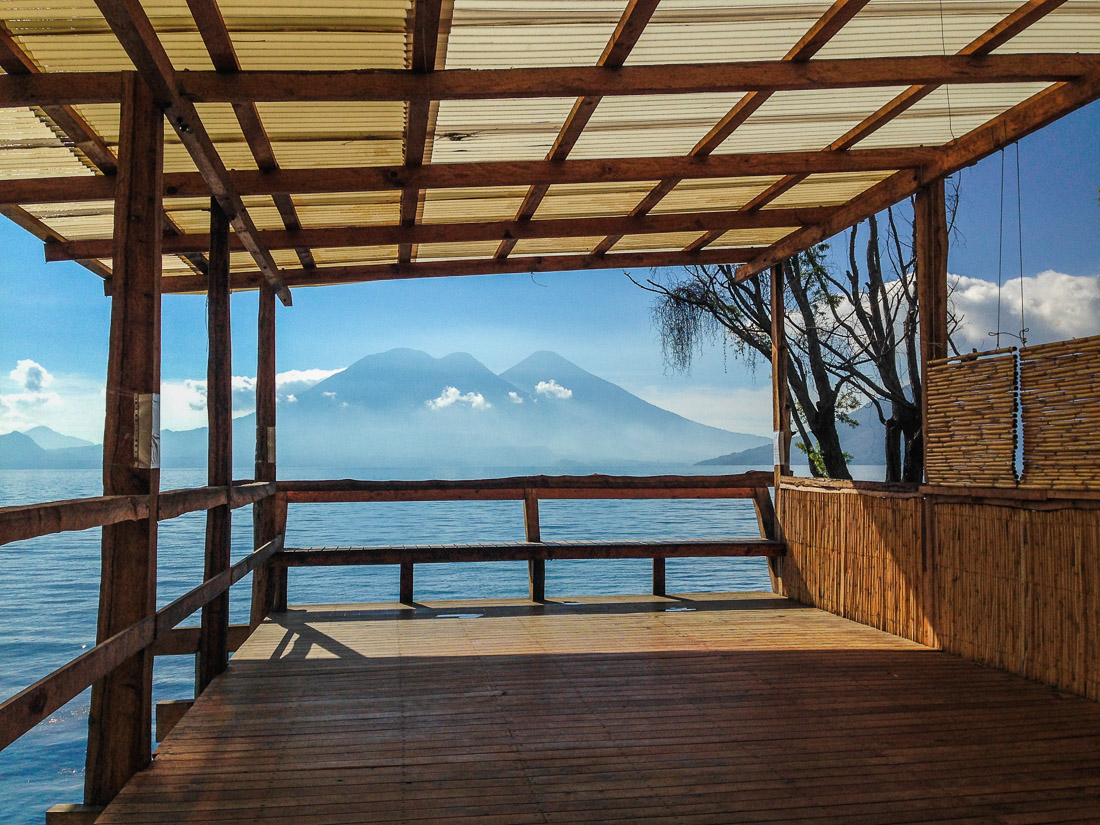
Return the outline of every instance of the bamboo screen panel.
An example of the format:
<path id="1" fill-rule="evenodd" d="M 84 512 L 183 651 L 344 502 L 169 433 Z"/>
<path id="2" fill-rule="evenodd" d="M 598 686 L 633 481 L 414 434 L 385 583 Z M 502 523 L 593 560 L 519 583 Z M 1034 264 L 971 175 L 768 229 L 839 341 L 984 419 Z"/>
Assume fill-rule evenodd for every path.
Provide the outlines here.
<path id="1" fill-rule="evenodd" d="M 1100 490 L 1100 335 L 1089 338 L 1023 348 L 1020 352 L 1020 369 L 1024 464 L 1023 485 L 1058 488 Z"/>
<path id="2" fill-rule="evenodd" d="M 781 564 L 785 596 L 912 640 L 927 643 L 927 623 L 923 612 L 921 499 L 918 495 L 894 496 L 867 495 L 852 491 L 818 490 L 785 487 L 782 491 L 782 523 L 788 551 Z"/>
<path id="3" fill-rule="evenodd" d="M 1016 486 L 1015 458 L 1017 442 L 1016 407 L 1017 375 L 1015 353 L 1010 351 L 997 351 L 989 357 L 939 360 L 931 362 L 925 379 L 928 393 L 926 432 L 926 476 L 929 484 L 966 484 L 982 486 Z"/>

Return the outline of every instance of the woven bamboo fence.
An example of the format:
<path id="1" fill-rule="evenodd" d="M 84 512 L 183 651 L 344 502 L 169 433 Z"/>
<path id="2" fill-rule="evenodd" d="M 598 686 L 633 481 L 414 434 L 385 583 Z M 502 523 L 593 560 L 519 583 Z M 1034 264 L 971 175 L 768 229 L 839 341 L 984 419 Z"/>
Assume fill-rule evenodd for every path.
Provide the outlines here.
<path id="1" fill-rule="evenodd" d="M 960 502 L 931 494 L 887 495 L 857 490 L 826 490 L 783 487 L 782 516 L 788 551 L 783 563 L 783 591 L 793 599 L 913 640 L 936 646 L 971 659 L 1100 700 L 1100 503 L 1068 500 L 1034 505 L 1009 500 Z M 926 524 L 929 542 L 922 544 Z"/>
<path id="2" fill-rule="evenodd" d="M 846 490 L 817 490 L 784 488 L 782 522 L 788 552 L 783 561 L 783 586 L 787 597 L 915 641 L 925 641 L 928 633 L 923 610 L 922 567 L 921 503 L 919 495 L 884 497 Z"/>
<path id="3" fill-rule="evenodd" d="M 1100 490 L 1100 336 L 1024 348 L 1020 350 L 1020 400 L 1023 422 L 1023 485 L 1068 489 Z"/>
<path id="4" fill-rule="evenodd" d="M 1016 485 L 1017 413 L 1017 371 L 1015 350 L 1011 348 L 975 355 L 930 362 L 927 375 L 926 474 L 929 484 L 966 484 L 994 487 L 1011 487 Z"/>

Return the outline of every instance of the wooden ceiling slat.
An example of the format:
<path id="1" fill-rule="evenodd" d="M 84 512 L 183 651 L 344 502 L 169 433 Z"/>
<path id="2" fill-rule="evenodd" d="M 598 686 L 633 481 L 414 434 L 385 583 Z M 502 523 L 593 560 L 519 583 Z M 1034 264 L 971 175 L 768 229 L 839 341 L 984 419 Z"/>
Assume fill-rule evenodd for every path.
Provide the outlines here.
<path id="1" fill-rule="evenodd" d="M 854 150 L 845 152 L 771 152 L 716 155 L 698 159 L 682 156 L 568 160 L 560 162 L 541 161 L 500 161 L 430 164 L 417 167 L 392 166 L 309 169 L 278 169 L 270 171 L 230 171 L 230 176 L 240 195 L 269 195 L 385 192 L 414 187 L 422 190 L 479 187 L 526 186 L 651 181 L 671 172 L 678 179 L 714 179 L 780 175 L 801 171 L 816 173 L 896 170 L 924 165 L 933 159 L 937 151 L 929 146 Z M 45 178 L 0 181 L 0 204 L 62 203 L 113 199 L 113 180 L 106 176 Z M 199 173 L 167 173 L 164 177 L 167 197 L 208 197 L 209 188 Z"/>
<path id="2" fill-rule="evenodd" d="M 848 22 L 867 4 L 870 0 L 837 0 L 826 12 L 788 52 L 783 59 L 787 63 L 807 60 L 815 54 Z M 766 102 L 773 92 L 756 91 L 746 94 L 689 152 L 689 157 L 708 157 L 742 124 Z M 666 176 L 635 208 L 633 214 L 647 214 L 682 181 L 672 176 Z M 622 238 L 608 235 L 593 251 L 602 255 L 609 250 Z M 706 245 L 703 241 L 717 240 L 708 234 L 688 247 L 687 251 L 694 252 Z"/>
<path id="3" fill-rule="evenodd" d="M 291 287 L 459 276 L 589 270 L 612 270 L 629 268 L 729 264 L 750 258 L 761 250 L 753 248 L 710 249 L 698 254 L 678 252 L 658 252 L 617 253 L 602 256 L 590 255 L 551 255 L 494 259 L 456 260 L 351 266 L 318 267 L 312 270 L 283 270 L 283 276 Z M 196 276 L 178 276 L 163 279 L 164 293 L 185 293 L 206 291 L 206 280 Z M 260 275 L 257 271 L 231 275 L 232 290 L 257 289 L 260 283 Z"/>
<path id="4" fill-rule="evenodd" d="M 216 71 L 229 74 L 240 72 L 241 66 L 232 43 L 232 39 L 216 0 L 186 0 Z M 250 102 L 232 104 L 234 112 L 246 141 L 259 169 L 264 172 L 276 171 L 279 166 L 256 104 Z M 302 227 L 292 200 L 288 195 L 277 195 L 273 199 L 286 229 L 294 230 Z M 297 248 L 296 252 L 303 267 L 308 268 L 316 265 L 311 252 L 308 248 Z"/>
<path id="5" fill-rule="evenodd" d="M 412 47 L 409 59 L 409 70 L 416 73 L 426 75 L 434 71 L 438 56 L 442 7 L 442 0 L 416 0 L 409 19 L 409 28 Z M 405 166 L 414 168 L 423 165 L 427 148 L 432 106 L 430 100 L 409 101 L 407 109 L 404 149 Z M 406 187 L 402 193 L 400 204 L 400 218 L 403 225 L 409 226 L 415 224 L 420 200 L 420 191 L 418 187 Z M 400 244 L 398 252 L 400 262 L 410 261 L 414 250 L 410 244 Z"/>
<path id="6" fill-rule="evenodd" d="M 761 272 L 778 262 L 834 235 L 886 208 L 913 195 L 919 187 L 968 166 L 1071 112 L 1100 98 L 1100 71 L 1070 83 L 1062 84 L 1043 91 L 986 124 L 946 145 L 937 160 L 915 173 L 911 171 L 900 172 L 872 187 L 833 212 L 825 221 L 792 233 L 737 270 L 737 280 L 743 280 Z"/>
<path id="7" fill-rule="evenodd" d="M 825 220 L 832 210 L 817 207 L 806 209 L 771 209 L 748 213 L 734 210 L 696 213 L 671 213 L 631 217 L 623 216 L 428 224 L 402 225 L 346 226 L 297 230 L 262 230 L 257 239 L 266 247 L 273 249 L 290 249 L 301 245 L 315 248 L 494 241 L 504 238 L 518 240 L 600 236 L 615 233 L 626 235 L 779 227 L 799 227 Z M 109 238 L 46 244 L 46 260 L 79 260 L 109 256 L 111 245 Z M 164 239 L 162 247 L 167 255 L 207 248 L 210 237 L 203 233 L 190 234 Z M 236 250 L 244 248 L 242 239 L 235 238 L 230 247 Z"/>
<path id="8" fill-rule="evenodd" d="M 291 299 L 289 290 L 280 280 L 278 268 L 270 253 L 257 238 L 257 229 L 233 185 L 227 171 L 193 105 L 182 93 L 171 62 L 138 0 L 96 0 L 96 4 L 143 79 L 147 83 L 223 210 L 230 219 L 235 233 L 252 256 L 285 305 L 290 305 Z"/>
<path id="9" fill-rule="evenodd" d="M 622 67 L 634 46 L 644 31 L 660 0 L 630 0 L 596 65 L 601 68 L 614 69 Z M 600 95 L 584 95 L 577 99 L 565 121 L 547 157 L 547 161 L 556 162 L 564 161 L 576 144 L 602 99 Z M 517 220 L 531 220 L 549 189 L 547 185 L 537 185 L 530 188 L 517 214 Z M 506 258 L 515 247 L 516 240 L 504 240 L 497 249 L 496 258 Z"/>
<path id="10" fill-rule="evenodd" d="M 178 95 L 193 103 L 278 102 L 378 102 L 529 99 L 594 96 L 605 97 L 844 89 L 938 84 L 985 84 L 1031 82 L 1066 82 L 1094 71 L 1100 59 L 1095 53 L 1040 53 L 1024 54 L 964 54 L 776 61 L 635 65 L 612 70 L 602 67 L 553 67 L 518 69 L 449 69 L 422 76 L 405 70 L 287 71 L 243 71 L 232 75 L 209 71 L 188 71 L 176 78 Z M 116 72 L 52 72 L 23 76 L 0 76 L 0 107 L 118 103 L 118 77 Z"/>
<path id="11" fill-rule="evenodd" d="M 1011 14 L 986 31 L 958 52 L 958 56 L 971 57 L 985 56 L 1066 2 L 1066 0 L 1029 0 Z M 824 149 L 824 152 L 848 150 L 931 94 L 943 84 L 914 84 L 877 110 Z M 786 176 L 770 186 L 747 203 L 742 209 L 753 210 L 762 208 L 809 177 L 806 173 L 795 173 Z"/>

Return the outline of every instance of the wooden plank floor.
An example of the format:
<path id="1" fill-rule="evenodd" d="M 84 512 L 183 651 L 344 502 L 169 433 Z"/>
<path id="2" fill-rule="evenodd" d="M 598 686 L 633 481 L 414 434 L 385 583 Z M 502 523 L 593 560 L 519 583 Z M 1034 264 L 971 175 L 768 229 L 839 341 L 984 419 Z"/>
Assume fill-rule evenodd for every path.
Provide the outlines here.
<path id="1" fill-rule="evenodd" d="M 344 606 L 294 609 L 262 625 L 159 749 L 153 766 L 135 778 L 98 820 L 103 823 L 432 823 L 436 825 L 523 825 L 527 823 L 850 823 L 854 825 L 944 822 L 1017 824 L 1100 821 L 1100 706 L 766 594 L 710 595 L 679 598 L 623 597 L 534 606 L 527 602 L 438 603 L 422 607 Z"/>

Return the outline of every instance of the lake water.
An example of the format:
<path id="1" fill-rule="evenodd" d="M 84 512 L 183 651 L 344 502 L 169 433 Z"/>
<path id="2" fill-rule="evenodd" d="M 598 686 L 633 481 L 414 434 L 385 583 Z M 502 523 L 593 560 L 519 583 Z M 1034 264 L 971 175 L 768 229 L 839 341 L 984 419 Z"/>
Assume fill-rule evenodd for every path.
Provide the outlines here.
<path id="1" fill-rule="evenodd" d="M 0 547 L 0 700 L 10 696 L 94 645 L 100 568 L 99 529 L 37 538 Z M 417 503 L 291 505 L 288 517 L 288 545 L 436 543 L 523 540 L 523 514 L 521 502 L 429 502 Z M 680 500 L 676 501 L 541 501 L 541 532 L 544 540 L 743 537 L 759 535 L 751 501 Z M 0 822 L 18 825 L 42 824 L 45 810 L 55 803 L 81 801 L 90 691 L 85 692 L 0 754 Z M 526 563 L 501 563 L 417 565 L 416 599 L 526 597 Z M 398 590 L 398 567 L 290 570 L 289 603 L 396 601 Z M 547 564 L 547 596 L 646 593 L 651 586 L 650 562 L 643 560 L 558 561 Z M 158 607 L 201 583 L 206 514 L 194 513 L 159 524 Z M 686 559 L 667 561 L 668 592 L 758 590 L 771 588 L 764 559 Z M 100 495 L 100 470 L 38 471 L 0 471 L 0 506 Z M 156 661 L 153 701 L 193 696 L 193 657 L 162 657 Z M 406 468 L 378 468 L 334 474 L 331 470 L 280 468 L 281 478 L 399 478 L 462 477 L 454 472 L 427 473 Z M 251 507 L 233 511 L 233 559 L 239 559 L 251 551 Z M 731 468 L 633 467 L 600 469 L 629 475 L 726 473 Z M 205 470 L 165 470 L 162 490 L 204 485 Z M 231 622 L 247 623 L 251 576 L 231 590 Z M 468 477 L 519 475 L 542 470 L 494 468 L 464 473 Z M 252 475 L 242 468 L 236 477 Z"/>

